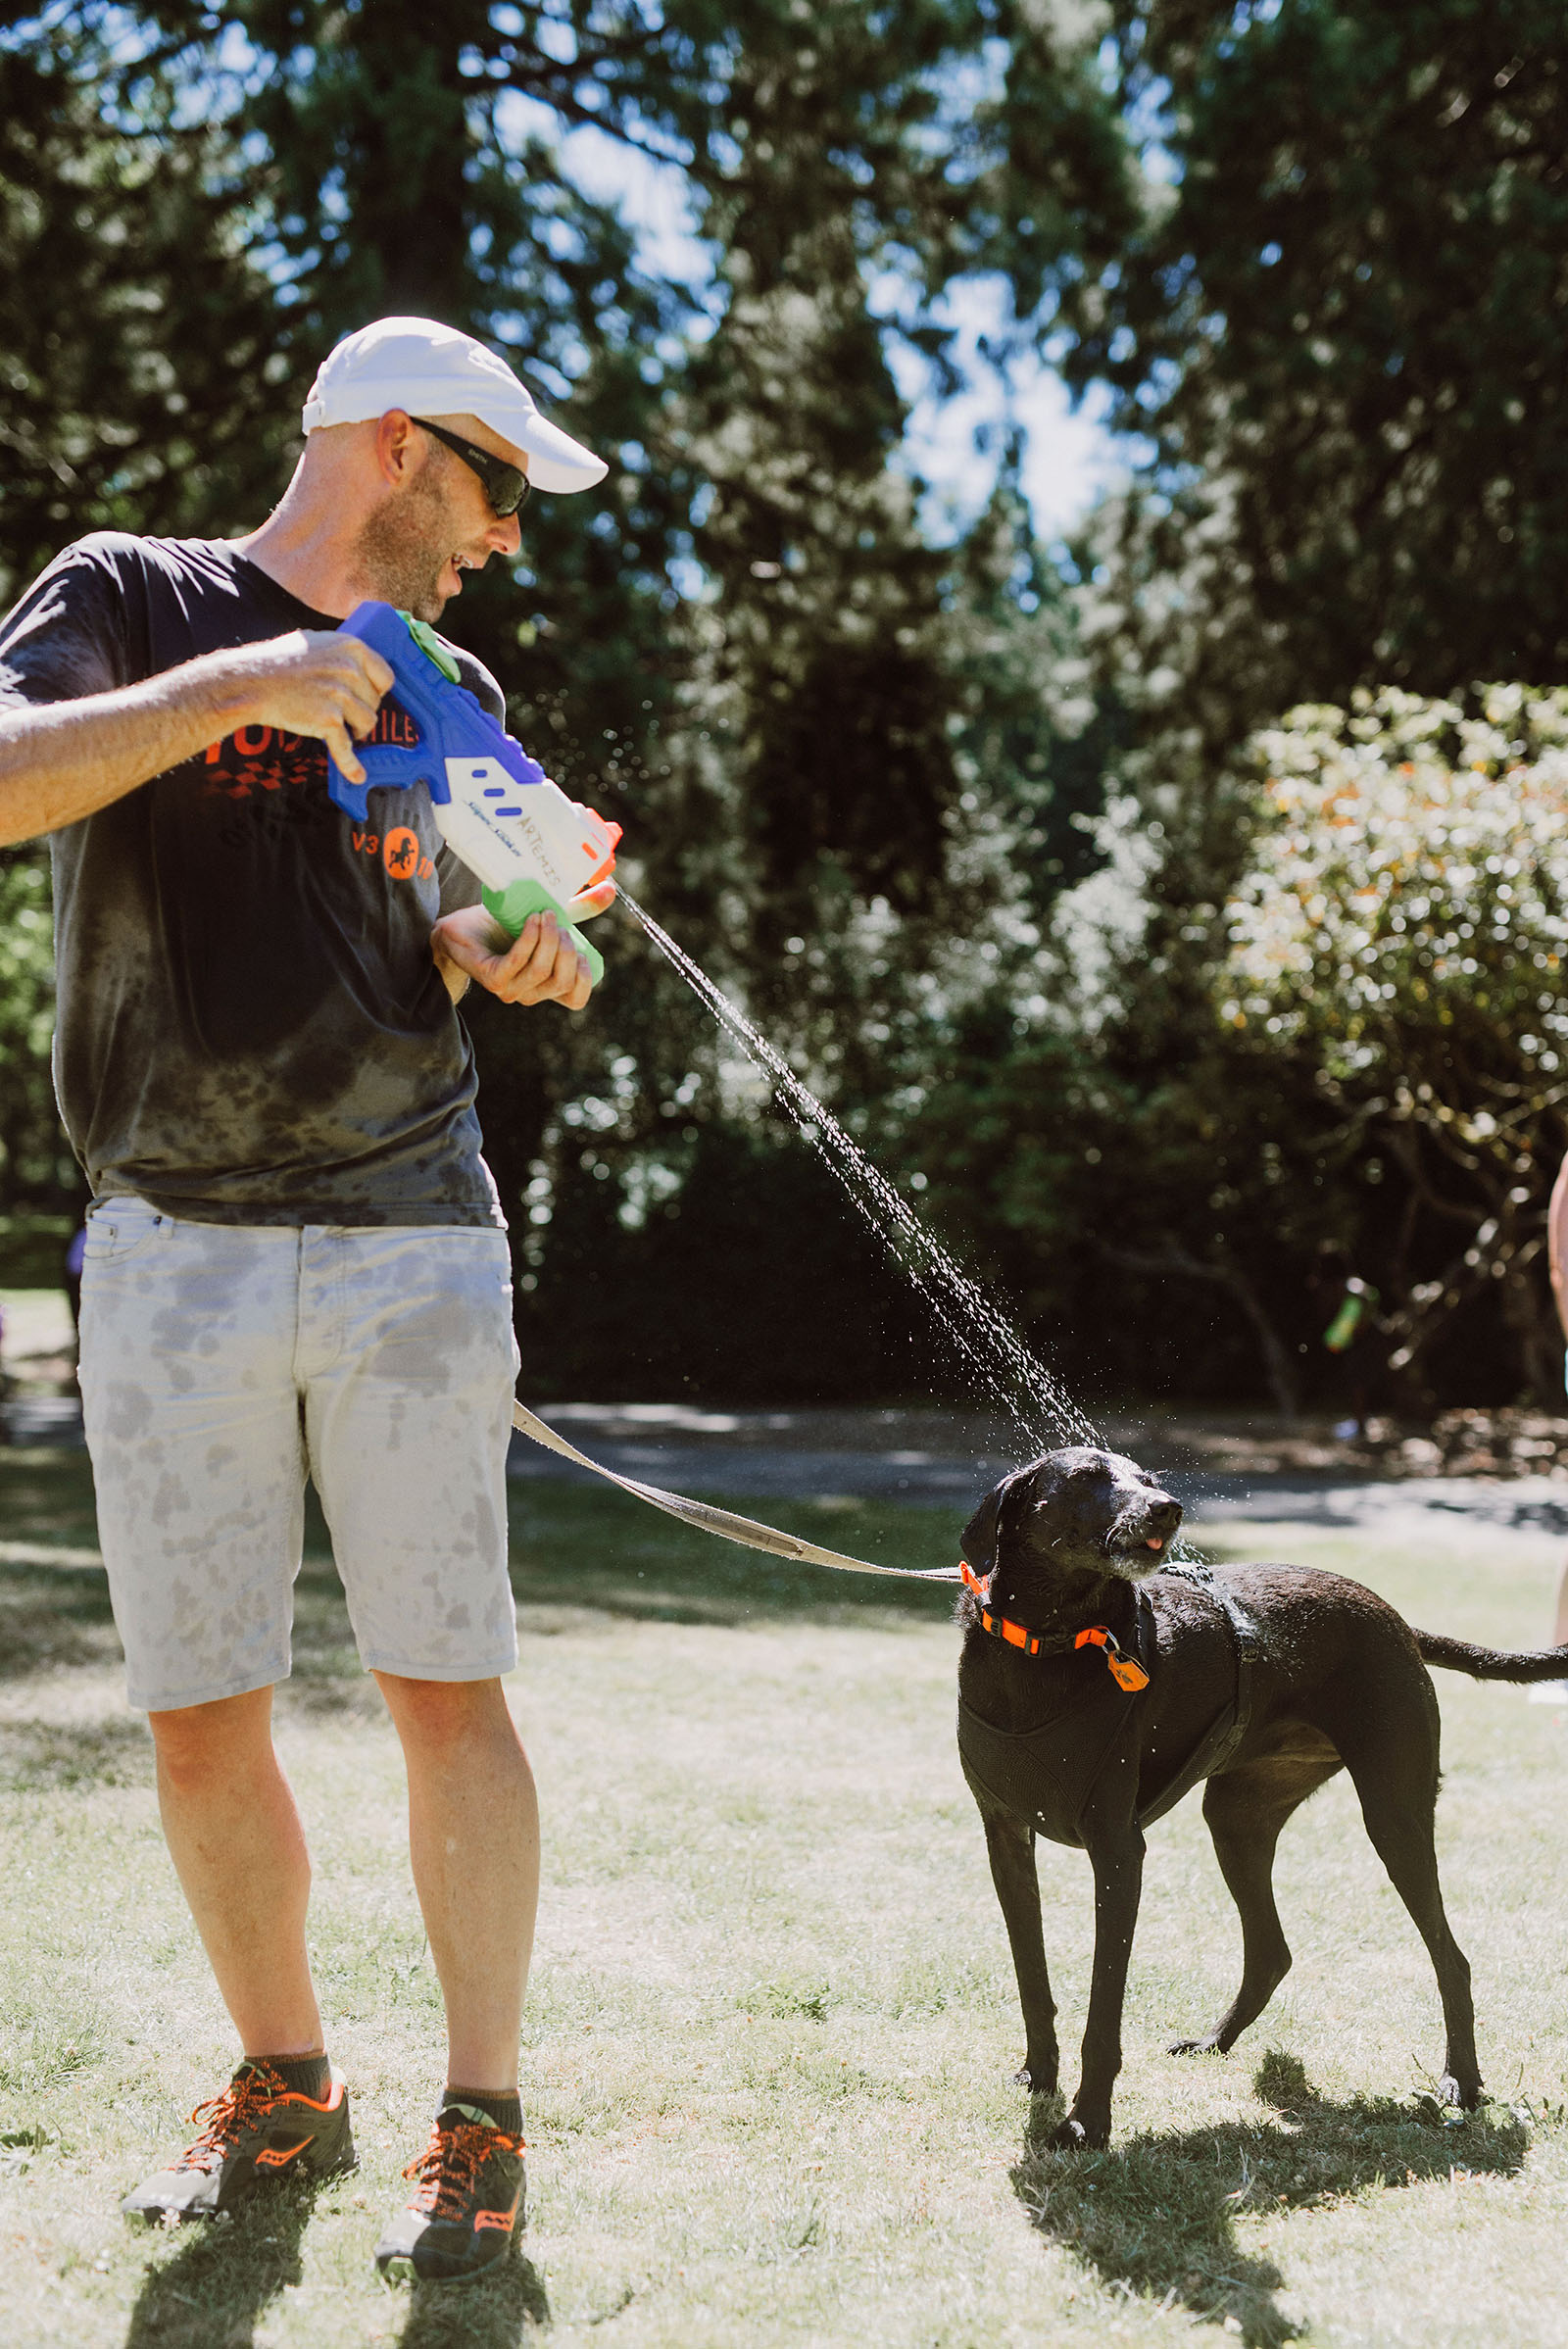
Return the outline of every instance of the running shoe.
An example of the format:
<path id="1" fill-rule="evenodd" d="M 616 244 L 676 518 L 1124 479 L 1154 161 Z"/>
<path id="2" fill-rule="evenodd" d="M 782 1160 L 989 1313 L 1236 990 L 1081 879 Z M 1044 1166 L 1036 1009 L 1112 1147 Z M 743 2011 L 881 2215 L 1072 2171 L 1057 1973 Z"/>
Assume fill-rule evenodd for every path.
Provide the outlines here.
<path id="1" fill-rule="evenodd" d="M 220 2094 L 198 2107 L 191 2117 L 202 2133 L 172 2165 L 145 2179 L 120 2206 L 127 2217 L 185 2222 L 229 2212 L 254 2188 L 275 2178 L 305 2176 L 319 2178 L 351 2171 L 357 2166 L 344 2080 L 333 2070 L 326 2098 L 318 2102 L 291 2088 L 266 2064 L 245 2062 Z"/>
<path id="2" fill-rule="evenodd" d="M 523 2220 L 525 2183 L 524 2139 L 499 2129 L 480 2108 L 456 2102 L 445 2104 L 436 2117 L 428 2147 L 403 2174 L 416 2184 L 407 2207 L 396 2216 L 375 2249 L 375 2264 L 382 2274 L 401 2280 L 457 2281 L 480 2275 L 506 2256 Z"/>

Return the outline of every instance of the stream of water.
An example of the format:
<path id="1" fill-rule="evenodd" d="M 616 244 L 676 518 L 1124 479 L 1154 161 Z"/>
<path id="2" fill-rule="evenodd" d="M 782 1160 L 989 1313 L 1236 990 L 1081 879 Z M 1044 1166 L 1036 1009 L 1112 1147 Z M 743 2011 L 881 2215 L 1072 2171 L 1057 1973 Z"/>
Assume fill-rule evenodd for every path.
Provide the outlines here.
<path id="1" fill-rule="evenodd" d="M 1100 1444 L 1103 1439 L 1016 1333 L 995 1304 L 933 1237 L 900 1194 L 739 1009 L 650 915 L 621 889 L 618 899 L 719 1022 L 767 1077 L 778 1102 L 800 1132 L 814 1146 L 858 1213 L 894 1255 L 913 1285 L 962 1370 L 964 1385 L 978 1390 L 1012 1420 L 1026 1448 L 1026 1457 L 1068 1444 Z"/>

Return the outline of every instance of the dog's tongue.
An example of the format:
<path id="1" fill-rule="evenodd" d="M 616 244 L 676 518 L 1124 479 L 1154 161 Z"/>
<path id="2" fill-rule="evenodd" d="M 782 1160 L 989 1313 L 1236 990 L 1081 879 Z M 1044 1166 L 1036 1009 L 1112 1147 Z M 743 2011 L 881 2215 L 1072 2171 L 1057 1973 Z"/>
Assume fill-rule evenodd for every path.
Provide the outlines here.
<path id="1" fill-rule="evenodd" d="M 1162 1538 L 1147 1538 L 1146 1544 L 1152 1550 L 1157 1551 L 1163 1547 Z"/>

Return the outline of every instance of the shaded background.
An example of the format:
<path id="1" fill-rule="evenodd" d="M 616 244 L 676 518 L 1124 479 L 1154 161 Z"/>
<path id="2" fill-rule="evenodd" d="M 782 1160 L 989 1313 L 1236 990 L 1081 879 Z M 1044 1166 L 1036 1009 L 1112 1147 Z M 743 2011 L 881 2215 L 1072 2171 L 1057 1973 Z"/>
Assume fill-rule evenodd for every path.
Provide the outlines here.
<path id="1" fill-rule="evenodd" d="M 1295 709 L 1390 689 L 1436 704 L 1432 739 L 1462 782 L 1483 681 L 1568 685 L 1568 123 L 1559 12 L 1539 0 L 1315 0 L 1087 7 L 1065 0 L 555 0 L 555 4 L 59 6 L 0 35 L 0 594 L 91 527 L 224 534 L 252 525 L 288 477 L 303 391 L 329 342 L 378 312 L 431 311 L 505 349 L 538 396 L 613 460 L 603 493 L 532 506 L 514 577 L 471 581 L 452 621 L 508 687 L 514 728 L 564 785 L 626 826 L 628 884 L 750 1012 L 1087 1396 L 1346 1405 L 1345 1372 L 1319 1342 L 1348 1270 L 1380 1292 L 1356 1375 L 1384 1408 L 1546 1398 L 1560 1366 L 1543 1262 L 1544 1202 L 1568 1136 L 1557 1085 L 1557 903 L 1486 932 L 1437 1015 L 1395 985 L 1375 1035 L 1347 1059 L 1337 1010 L 1395 936 L 1307 973 L 1277 1024 L 1236 1022 L 1231 906 L 1255 881 L 1266 824 L 1257 733 Z M 606 917 L 610 983 L 582 1021 L 471 1008 L 488 1149 L 514 1235 L 526 1392 L 826 1401 L 947 1392 L 942 1351 L 822 1171 L 629 921 Z M 46 860 L 25 849 L 0 857 L 0 1203 L 13 1282 L 78 1203 L 49 1095 Z M 1059 378 L 1105 422 L 1118 459 L 1070 539 L 1038 522 L 1027 425 Z M 912 404 L 987 416 L 973 495 L 956 514 L 922 483 Z"/>

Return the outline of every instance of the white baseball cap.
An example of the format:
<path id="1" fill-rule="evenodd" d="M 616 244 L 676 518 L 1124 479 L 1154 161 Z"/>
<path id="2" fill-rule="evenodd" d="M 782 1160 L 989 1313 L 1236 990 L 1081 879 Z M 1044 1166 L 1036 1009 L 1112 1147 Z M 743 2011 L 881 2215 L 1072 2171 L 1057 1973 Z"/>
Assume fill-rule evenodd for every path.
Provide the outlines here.
<path id="1" fill-rule="evenodd" d="M 527 457 L 529 482 L 546 492 L 566 493 L 588 489 L 607 475 L 608 465 L 540 414 L 530 394 L 501 358 L 462 331 L 422 318 L 395 317 L 377 320 L 340 340 L 320 367 L 302 414 L 303 431 L 378 417 L 394 407 L 416 416 L 471 415 Z"/>

